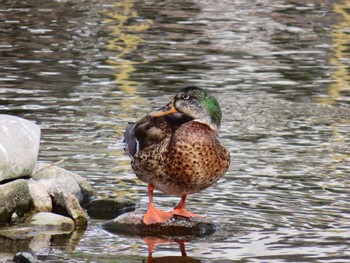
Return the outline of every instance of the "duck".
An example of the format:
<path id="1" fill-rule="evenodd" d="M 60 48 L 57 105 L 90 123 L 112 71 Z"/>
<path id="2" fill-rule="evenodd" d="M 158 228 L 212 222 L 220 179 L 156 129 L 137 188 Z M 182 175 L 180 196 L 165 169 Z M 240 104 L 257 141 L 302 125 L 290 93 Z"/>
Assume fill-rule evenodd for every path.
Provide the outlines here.
<path id="1" fill-rule="evenodd" d="M 128 123 L 124 131 L 125 150 L 131 159 L 131 166 L 138 179 L 148 184 L 148 195 L 149 201 L 147 211 L 143 217 L 143 223 L 147 225 L 166 222 L 174 216 L 186 218 L 199 217 L 204 216 L 187 211 L 186 206 L 186 196 L 200 192 L 216 183 L 229 169 L 230 161 L 230 153 L 219 140 L 218 133 L 221 123 L 222 113 L 218 101 L 204 89 L 194 86 L 189 86 L 178 91 L 171 101 L 158 109 L 142 117 L 139 121 Z M 156 208 L 153 201 L 153 194 L 155 189 L 169 195 L 174 195 L 181 198 L 179 204 L 175 206 L 171 212 L 164 211 Z"/>

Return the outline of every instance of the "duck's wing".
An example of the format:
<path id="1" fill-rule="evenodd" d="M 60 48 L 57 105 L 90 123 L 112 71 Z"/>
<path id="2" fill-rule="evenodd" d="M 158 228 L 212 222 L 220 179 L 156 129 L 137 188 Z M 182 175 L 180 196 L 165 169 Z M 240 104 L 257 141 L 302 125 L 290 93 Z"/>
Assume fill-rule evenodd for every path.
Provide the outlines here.
<path id="1" fill-rule="evenodd" d="M 148 115 L 146 115 L 137 122 L 135 123 L 129 123 L 126 127 L 124 138 L 126 145 L 125 151 L 131 156 L 129 157 L 134 157 L 138 152 L 151 145 L 160 143 L 167 138 L 170 138 L 178 128 L 184 123 L 190 120 L 192 120 L 178 113 L 174 113 L 160 117 L 155 117 Z"/>
<path id="2" fill-rule="evenodd" d="M 124 141 L 126 145 L 124 149 L 131 157 L 134 157 L 137 152 L 138 148 L 138 144 L 137 140 L 134 135 L 134 130 L 137 123 L 133 122 L 130 122 L 126 127 L 124 134 Z"/>

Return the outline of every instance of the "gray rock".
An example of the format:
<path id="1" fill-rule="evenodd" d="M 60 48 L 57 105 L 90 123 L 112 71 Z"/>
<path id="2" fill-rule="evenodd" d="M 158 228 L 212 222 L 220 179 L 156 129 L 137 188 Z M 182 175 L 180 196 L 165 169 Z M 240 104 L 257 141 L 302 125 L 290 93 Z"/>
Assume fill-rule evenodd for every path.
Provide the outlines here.
<path id="1" fill-rule="evenodd" d="M 38 155 L 40 140 L 40 127 L 33 122 L 17 117 L 8 115 L 0 114 L 0 182 L 6 180 L 14 179 L 30 175 L 34 169 Z"/>
<path id="2" fill-rule="evenodd" d="M 83 227 L 87 225 L 87 217 L 84 211 L 80 205 L 79 201 L 76 199 L 74 195 L 70 194 L 67 194 L 65 198 L 65 208 L 67 211 L 70 217 L 73 218 L 74 221 L 77 227 Z"/>
<path id="3" fill-rule="evenodd" d="M 52 233 L 52 232 L 57 233 L 70 233 L 74 230 L 75 226 L 74 221 L 70 218 L 60 215 L 52 213 L 42 212 L 40 213 L 34 214 L 34 215 L 28 218 L 25 222 L 25 226 L 35 228 L 36 230 L 41 232 L 44 231 Z"/>
<path id="4" fill-rule="evenodd" d="M 23 179 L 19 179 L 0 186 L 0 225 L 3 225 L 9 222 L 13 213 L 15 213 L 20 216 L 21 216 L 28 212 L 33 208 L 31 195 L 30 195 L 27 181 Z"/>
<path id="5" fill-rule="evenodd" d="M 0 228 L 0 237 L 14 240 L 19 239 L 25 239 L 32 238 L 39 235 L 44 236 L 48 236 L 60 234 L 68 234 L 72 232 L 75 227 L 74 222 L 71 218 L 52 213 L 42 212 L 33 215 L 26 219 L 24 223 L 12 226 Z"/>
<path id="6" fill-rule="evenodd" d="M 81 206 L 83 204 L 92 199 L 95 195 L 94 191 L 84 178 L 57 166 L 55 164 L 39 163 L 38 162 L 32 175 L 32 179 L 29 183 L 29 187 L 30 191 L 36 211 L 43 212 L 55 211 L 60 214 L 69 215 L 75 221 L 76 225 L 82 226 L 87 224 L 87 217 Z"/>
<path id="7" fill-rule="evenodd" d="M 0 226 L 8 223 L 13 215 L 16 214 L 18 221 L 23 221 L 22 216 L 29 211 L 33 212 L 55 212 L 69 216 L 74 220 L 77 226 L 85 226 L 87 223 L 87 216 L 80 205 L 94 197 L 94 191 L 85 179 L 71 172 L 67 171 L 52 164 L 45 164 L 39 163 L 36 167 L 31 179 L 26 180 L 20 179 L 0 185 Z"/>
<path id="8" fill-rule="evenodd" d="M 213 234 L 220 226 L 208 219 L 200 218 L 187 219 L 179 217 L 174 217 L 166 223 L 146 225 L 142 220 L 145 213 L 144 211 L 136 210 L 136 211 L 127 213 L 120 216 L 103 224 L 103 228 L 108 231 L 114 233 L 134 236 L 151 237 L 174 238 L 172 237 L 182 238 L 201 237 Z"/>
<path id="9" fill-rule="evenodd" d="M 31 254 L 27 252 L 21 252 L 17 253 L 13 259 L 13 262 L 18 263 L 34 263 L 38 262 L 36 258 Z"/>
<path id="10" fill-rule="evenodd" d="M 34 212 L 51 212 L 53 207 L 52 201 L 51 197 L 49 193 L 49 183 L 46 181 L 42 182 L 33 180 L 32 179 L 28 181 L 29 190 L 31 197 L 33 201 L 34 208 Z"/>
<path id="11" fill-rule="evenodd" d="M 135 203 L 130 200 L 124 199 L 94 199 L 86 206 L 88 214 L 91 218 L 98 219 L 111 219 L 116 217 L 127 212 L 134 211 L 136 206 Z"/>
<path id="12" fill-rule="evenodd" d="M 55 192 L 62 192 L 62 191 L 73 194 L 77 198 L 80 203 L 87 203 L 95 196 L 95 192 L 86 180 L 82 177 L 74 173 L 59 167 L 54 164 L 50 163 L 38 162 L 31 176 L 34 180 L 42 182 L 42 186 L 48 188 L 51 195 Z"/>

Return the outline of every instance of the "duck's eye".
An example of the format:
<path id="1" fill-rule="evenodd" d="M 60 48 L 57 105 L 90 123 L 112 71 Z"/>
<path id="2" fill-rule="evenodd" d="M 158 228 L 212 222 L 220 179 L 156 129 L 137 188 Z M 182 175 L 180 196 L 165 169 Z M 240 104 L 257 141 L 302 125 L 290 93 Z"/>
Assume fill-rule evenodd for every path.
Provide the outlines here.
<path id="1" fill-rule="evenodd" d="M 186 94 L 182 96 L 182 99 L 187 100 L 191 99 L 190 98 L 190 96 Z"/>

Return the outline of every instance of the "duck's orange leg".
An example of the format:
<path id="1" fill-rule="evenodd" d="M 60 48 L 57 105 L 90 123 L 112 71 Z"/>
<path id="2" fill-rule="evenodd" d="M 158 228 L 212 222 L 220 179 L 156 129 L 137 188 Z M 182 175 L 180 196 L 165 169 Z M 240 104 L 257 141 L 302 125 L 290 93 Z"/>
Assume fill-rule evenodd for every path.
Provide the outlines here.
<path id="1" fill-rule="evenodd" d="M 193 217 L 199 217 L 201 218 L 205 217 L 194 213 L 189 212 L 185 209 L 186 195 L 183 195 L 179 204 L 173 209 L 172 214 L 175 215 L 188 218 Z"/>
<path id="2" fill-rule="evenodd" d="M 148 189 L 149 203 L 148 210 L 145 215 L 143 219 L 143 222 L 148 225 L 151 224 L 158 223 L 162 223 L 167 221 L 173 216 L 171 213 L 160 210 L 155 208 L 154 205 L 153 200 L 153 196 L 154 186 L 151 184 L 148 185 Z"/>

